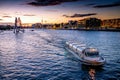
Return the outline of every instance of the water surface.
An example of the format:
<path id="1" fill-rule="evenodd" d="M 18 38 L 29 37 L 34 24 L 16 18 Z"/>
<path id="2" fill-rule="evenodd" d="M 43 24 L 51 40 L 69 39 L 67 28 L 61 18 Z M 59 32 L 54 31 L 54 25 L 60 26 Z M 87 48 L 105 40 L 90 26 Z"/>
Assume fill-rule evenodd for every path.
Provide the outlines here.
<path id="1" fill-rule="evenodd" d="M 45 30 L 37 29 L 33 31 L 30 30 L 30 29 L 26 29 L 24 33 L 15 34 L 11 31 L 4 31 L 0 33 L 0 80 L 88 80 L 89 76 L 89 70 L 92 68 L 96 71 L 95 76 L 96 80 L 120 80 L 120 32 L 113 32 L 93 31 L 87 31 L 67 30 Z M 101 54 L 106 60 L 106 64 L 102 67 L 95 68 L 91 67 L 82 65 L 80 61 L 75 58 L 71 53 L 66 50 L 65 49 L 65 44 L 64 46 L 65 41 L 75 41 L 86 44 L 88 46 L 90 46 L 98 48 Z"/>

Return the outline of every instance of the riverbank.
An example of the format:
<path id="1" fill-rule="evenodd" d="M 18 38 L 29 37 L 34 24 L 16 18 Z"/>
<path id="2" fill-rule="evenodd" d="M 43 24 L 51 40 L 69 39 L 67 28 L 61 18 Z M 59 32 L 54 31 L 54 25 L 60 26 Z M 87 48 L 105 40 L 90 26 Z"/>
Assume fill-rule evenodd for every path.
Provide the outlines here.
<path id="1" fill-rule="evenodd" d="M 120 29 L 78 29 L 76 30 L 87 31 L 109 31 L 116 32 L 120 32 Z"/>
<path id="2" fill-rule="evenodd" d="M 107 31 L 116 32 L 120 32 L 120 29 L 113 29 L 115 28 L 111 29 L 112 28 L 108 29 L 54 29 L 57 30 L 73 30 L 86 31 Z M 11 30 L 13 29 L 11 28 L 12 29 L 8 28 L 4 28 L 6 29 L 0 28 L 0 31 Z M 41 29 L 39 28 L 31 28 L 34 29 Z M 27 29 L 32 29 L 30 28 L 24 28 Z M 44 29 L 45 29 L 45 28 L 44 27 Z"/>
<path id="3" fill-rule="evenodd" d="M 116 32 L 120 32 L 120 29 L 56 29 L 59 30 L 73 30 L 86 31 L 107 31 Z"/>

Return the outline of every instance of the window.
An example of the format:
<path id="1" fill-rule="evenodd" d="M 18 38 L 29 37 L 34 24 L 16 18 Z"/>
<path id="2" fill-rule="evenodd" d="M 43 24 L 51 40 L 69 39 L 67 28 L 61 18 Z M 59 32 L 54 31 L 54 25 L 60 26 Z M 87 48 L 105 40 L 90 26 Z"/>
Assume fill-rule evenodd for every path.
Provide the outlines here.
<path id="1" fill-rule="evenodd" d="M 99 56 L 99 52 L 86 52 L 85 55 L 91 57 L 98 57 Z"/>

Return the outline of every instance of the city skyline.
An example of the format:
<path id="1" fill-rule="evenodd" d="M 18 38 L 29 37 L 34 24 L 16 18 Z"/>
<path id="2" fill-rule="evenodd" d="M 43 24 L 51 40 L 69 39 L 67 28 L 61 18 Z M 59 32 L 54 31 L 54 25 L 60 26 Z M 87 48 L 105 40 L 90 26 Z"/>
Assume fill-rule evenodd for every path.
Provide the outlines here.
<path id="1" fill-rule="evenodd" d="M 13 0 L 1 0 L 0 3 L 0 23 L 4 23 L 8 22 L 10 23 L 14 23 L 15 17 L 20 17 L 22 21 L 22 23 L 56 23 L 63 23 L 68 21 L 69 20 L 79 20 L 85 18 L 92 17 L 96 17 L 101 19 L 105 19 L 120 18 L 120 14 L 119 16 L 120 10 L 119 11 L 120 5 L 120 1 L 118 0 L 108 0 L 110 1 L 103 0 L 99 1 L 101 0 L 21 0 L 17 1 Z"/>

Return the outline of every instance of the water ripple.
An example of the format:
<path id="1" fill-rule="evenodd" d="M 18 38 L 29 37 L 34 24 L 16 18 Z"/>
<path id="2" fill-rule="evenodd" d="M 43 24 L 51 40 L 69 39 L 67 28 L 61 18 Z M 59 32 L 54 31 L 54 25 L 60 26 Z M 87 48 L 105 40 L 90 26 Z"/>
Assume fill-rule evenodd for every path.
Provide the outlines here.
<path id="1" fill-rule="evenodd" d="M 0 32 L 0 80 L 89 80 L 89 70 L 91 69 L 95 69 L 96 74 L 95 75 L 96 80 L 120 80 L 120 66 L 119 62 L 120 52 L 120 37 L 120 33 L 118 32 L 106 32 L 98 31 L 100 32 L 89 31 L 85 31 L 65 30 L 44 30 L 36 29 L 32 31 L 28 28 L 25 33 L 13 34 L 13 32 L 12 31 L 8 31 Z M 106 64 L 102 67 L 101 68 L 97 67 L 98 68 L 82 65 L 81 66 L 81 62 L 75 58 L 72 54 L 65 50 L 65 44 L 64 46 L 65 41 L 74 41 L 82 43 L 85 43 L 86 45 L 95 47 L 99 49 L 101 53 L 101 55 L 105 57 L 106 59 Z"/>

